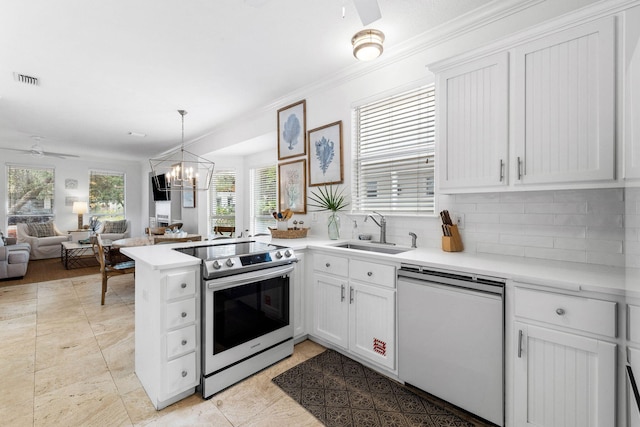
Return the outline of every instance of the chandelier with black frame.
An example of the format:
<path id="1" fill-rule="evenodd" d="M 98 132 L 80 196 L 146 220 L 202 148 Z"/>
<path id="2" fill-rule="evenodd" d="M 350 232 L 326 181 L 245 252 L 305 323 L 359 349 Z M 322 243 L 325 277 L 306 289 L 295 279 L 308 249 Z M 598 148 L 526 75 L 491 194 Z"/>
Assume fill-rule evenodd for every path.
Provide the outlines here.
<path id="1" fill-rule="evenodd" d="M 158 158 L 153 158 L 149 160 L 155 187 L 159 191 L 204 191 L 209 190 L 212 180 L 215 163 L 184 149 L 184 117 L 188 112 L 184 110 L 177 110 L 181 116 L 182 126 L 182 135 L 180 148 L 172 151 Z"/>

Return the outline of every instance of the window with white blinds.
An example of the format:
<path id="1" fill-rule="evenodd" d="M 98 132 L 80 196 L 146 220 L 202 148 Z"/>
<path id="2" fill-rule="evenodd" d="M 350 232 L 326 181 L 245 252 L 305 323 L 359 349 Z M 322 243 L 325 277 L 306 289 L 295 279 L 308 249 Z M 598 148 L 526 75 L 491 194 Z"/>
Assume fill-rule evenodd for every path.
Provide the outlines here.
<path id="1" fill-rule="evenodd" d="M 213 235 L 215 226 L 230 227 L 235 227 L 236 223 L 236 174 L 235 170 L 218 170 L 213 174 L 212 184 L 209 190 L 210 194 L 209 201 L 210 199 L 209 232 Z"/>
<path id="2" fill-rule="evenodd" d="M 277 201 L 277 184 L 276 165 L 266 167 L 250 169 L 250 180 L 251 184 L 250 199 L 250 206 L 251 210 L 250 214 L 251 234 L 264 233 L 269 233 L 268 227 L 273 225 L 274 221 L 272 214 L 276 209 Z"/>
<path id="3" fill-rule="evenodd" d="M 354 156 L 353 180 L 354 184 L 353 206 L 356 211 L 378 211 L 396 213 L 434 213 L 435 119 L 435 88 L 432 84 L 358 107 L 355 111 L 356 145 Z"/>

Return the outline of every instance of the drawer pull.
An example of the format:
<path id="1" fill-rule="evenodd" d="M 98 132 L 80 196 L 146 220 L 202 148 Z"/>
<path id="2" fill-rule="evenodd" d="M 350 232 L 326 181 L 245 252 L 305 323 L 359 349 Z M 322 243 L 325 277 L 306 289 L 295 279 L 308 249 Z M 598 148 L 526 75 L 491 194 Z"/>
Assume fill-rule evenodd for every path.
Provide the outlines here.
<path id="1" fill-rule="evenodd" d="M 187 340 L 185 339 L 184 338 L 181 342 L 181 343 L 184 347 L 187 343 Z"/>
<path id="2" fill-rule="evenodd" d="M 187 317 L 187 313 L 186 312 L 182 312 L 181 315 L 182 318 L 186 318 Z"/>
<path id="3" fill-rule="evenodd" d="M 563 316 L 565 314 L 565 310 L 563 308 L 560 308 L 556 309 L 556 314 L 560 316 Z"/>
<path id="4" fill-rule="evenodd" d="M 374 272 L 370 271 L 366 273 L 368 274 L 367 275 L 370 277 L 374 274 L 372 273 Z"/>
<path id="5" fill-rule="evenodd" d="M 187 376 L 188 374 L 189 373 L 185 370 L 183 370 L 181 374 L 183 378 Z"/>
<path id="6" fill-rule="evenodd" d="M 330 267 L 330 263 L 328 262 L 324 265 L 328 268 Z"/>
<path id="7" fill-rule="evenodd" d="M 182 289 L 185 289 L 187 287 L 187 283 L 182 283 L 181 286 Z"/>

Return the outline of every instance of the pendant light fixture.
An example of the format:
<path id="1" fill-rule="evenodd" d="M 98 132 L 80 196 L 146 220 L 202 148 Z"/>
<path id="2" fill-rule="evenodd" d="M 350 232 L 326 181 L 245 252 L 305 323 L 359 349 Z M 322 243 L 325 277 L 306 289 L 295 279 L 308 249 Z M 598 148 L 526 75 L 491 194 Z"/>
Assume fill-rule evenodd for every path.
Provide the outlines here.
<path id="1" fill-rule="evenodd" d="M 182 136 L 180 149 L 172 151 L 162 157 L 149 159 L 156 189 L 160 191 L 183 191 L 208 190 L 211 183 L 215 164 L 208 160 L 192 153 L 184 149 L 184 117 L 188 112 L 184 110 L 177 110 L 181 116 L 182 126 Z"/>
<path id="2" fill-rule="evenodd" d="M 383 44 L 385 37 L 381 31 L 373 29 L 366 29 L 361 31 L 360 31 L 353 36 L 351 42 L 353 46 L 353 54 L 358 60 L 367 61 L 375 59 L 383 53 Z"/>

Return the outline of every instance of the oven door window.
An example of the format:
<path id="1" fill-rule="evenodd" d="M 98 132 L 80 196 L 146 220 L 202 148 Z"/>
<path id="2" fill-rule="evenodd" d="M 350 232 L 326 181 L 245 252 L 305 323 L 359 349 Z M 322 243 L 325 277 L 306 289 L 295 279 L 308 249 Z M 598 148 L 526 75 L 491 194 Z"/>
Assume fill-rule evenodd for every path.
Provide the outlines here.
<path id="1" fill-rule="evenodd" d="M 289 325 L 290 320 L 289 305 L 289 277 L 277 277 L 221 290 L 214 291 L 213 303 L 214 307 L 213 332 L 214 346 L 214 354 L 218 354 L 224 351 Z"/>

